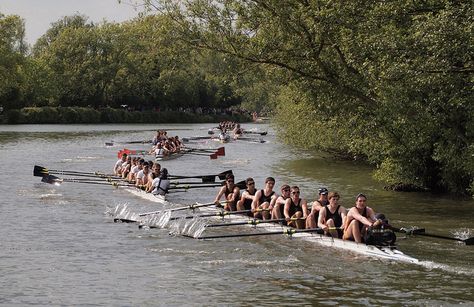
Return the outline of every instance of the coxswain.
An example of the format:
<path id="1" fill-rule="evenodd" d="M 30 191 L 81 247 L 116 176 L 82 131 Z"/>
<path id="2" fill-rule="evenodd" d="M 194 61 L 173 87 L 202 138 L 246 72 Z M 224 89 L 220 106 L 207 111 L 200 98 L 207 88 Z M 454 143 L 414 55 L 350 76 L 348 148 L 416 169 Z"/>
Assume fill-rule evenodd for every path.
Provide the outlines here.
<path id="1" fill-rule="evenodd" d="M 283 219 L 284 215 L 284 207 L 287 199 L 290 198 L 290 192 L 291 188 L 288 184 L 284 184 L 283 186 L 282 184 L 280 191 L 281 191 L 281 195 L 277 197 L 277 198 L 274 205 L 272 210 L 272 214 L 271 218 L 274 219 Z"/>
<path id="2" fill-rule="evenodd" d="M 249 177 L 245 181 L 246 187 L 247 187 L 242 194 L 239 201 L 237 203 L 237 209 L 238 211 L 247 210 L 251 210 L 252 206 L 252 203 L 255 197 L 255 195 L 257 191 L 255 187 L 255 183 L 254 179 Z M 254 215 L 250 212 L 249 212 L 248 216 L 252 216 Z"/>
<path id="3" fill-rule="evenodd" d="M 324 207 L 329 203 L 328 200 L 328 189 L 326 188 L 320 188 L 318 191 L 319 197 L 318 199 L 314 201 L 311 205 L 311 211 L 309 215 L 306 220 L 306 228 L 317 228 L 319 212 Z"/>
<path id="4" fill-rule="evenodd" d="M 367 206 L 367 197 L 363 194 L 357 194 L 356 199 L 355 206 L 351 208 L 348 212 L 347 217 L 344 224 L 344 229 L 343 240 L 352 240 L 358 243 L 364 242 L 362 241 L 369 227 L 377 227 L 381 225 L 381 221 L 376 219 L 374 210 Z"/>
<path id="5" fill-rule="evenodd" d="M 166 168 L 162 168 L 164 169 L 161 169 L 160 176 L 154 179 L 152 183 L 153 191 L 152 189 L 152 194 L 157 195 L 163 195 L 167 194 L 170 187 L 170 181 L 168 178 L 168 172 Z"/>
<path id="6" fill-rule="evenodd" d="M 286 200 L 284 208 L 284 216 L 287 221 L 287 225 L 291 227 L 295 227 L 299 229 L 305 229 L 305 223 L 304 219 L 306 219 L 308 214 L 307 203 L 305 199 L 300 198 L 300 190 L 298 186 L 291 186 L 291 196 Z"/>
<path id="7" fill-rule="evenodd" d="M 343 233 L 342 228 L 347 215 L 347 210 L 342 206 L 338 204 L 340 196 L 337 192 L 331 192 L 328 194 L 329 204 L 322 208 L 319 212 L 318 225 L 319 228 L 323 229 L 326 235 L 330 235 L 334 238 L 342 238 Z"/>
<path id="8" fill-rule="evenodd" d="M 223 195 L 227 201 L 224 206 L 224 210 L 229 211 L 236 211 L 236 205 L 240 197 L 240 190 L 238 186 L 234 182 L 234 178 L 233 174 L 227 174 L 226 176 L 225 185 L 221 188 L 217 194 L 214 202 L 216 205 L 220 205 L 220 201 Z"/>
<path id="9" fill-rule="evenodd" d="M 275 183 L 275 179 L 272 177 L 267 177 L 265 180 L 265 188 L 257 191 L 253 203 L 252 201 L 252 206 L 253 214 L 254 218 L 262 218 L 265 220 L 270 219 L 271 215 L 270 213 L 272 210 L 275 202 L 277 198 L 277 196 L 273 190 Z"/>

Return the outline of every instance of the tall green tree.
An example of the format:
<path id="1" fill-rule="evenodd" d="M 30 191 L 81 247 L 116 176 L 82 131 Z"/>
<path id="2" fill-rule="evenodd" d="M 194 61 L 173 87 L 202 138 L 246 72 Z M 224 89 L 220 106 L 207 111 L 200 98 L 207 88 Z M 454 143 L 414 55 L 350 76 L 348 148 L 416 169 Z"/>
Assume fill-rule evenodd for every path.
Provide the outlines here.
<path id="1" fill-rule="evenodd" d="M 394 2 L 342 1 L 261 0 L 181 1 L 144 1 L 149 7 L 165 12 L 173 19 L 180 39 L 197 48 L 211 50 L 261 66 L 268 72 L 278 75 L 281 79 L 277 112 L 282 135 L 288 142 L 363 158 L 377 167 L 376 176 L 390 183 L 409 183 L 435 190 L 468 193 L 473 193 L 474 176 L 472 148 L 474 107 L 472 103 L 473 50 L 472 37 L 474 9 L 469 1 L 400 1 Z"/>
<path id="2" fill-rule="evenodd" d="M 19 16 L 13 15 L 4 15 L 0 13 L 0 103 L 5 109 L 9 109 L 18 105 L 21 101 L 21 94 L 20 87 L 22 80 L 21 66 L 24 62 L 27 49 L 24 39 L 25 33 L 23 20 Z"/>

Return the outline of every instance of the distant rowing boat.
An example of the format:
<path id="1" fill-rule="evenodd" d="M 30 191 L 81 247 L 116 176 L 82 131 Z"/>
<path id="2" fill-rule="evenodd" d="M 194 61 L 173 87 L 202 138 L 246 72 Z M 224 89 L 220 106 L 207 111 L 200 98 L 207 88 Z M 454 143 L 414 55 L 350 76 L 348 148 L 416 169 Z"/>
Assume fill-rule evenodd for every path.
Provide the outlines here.
<path id="1" fill-rule="evenodd" d="M 167 155 L 156 155 L 155 158 L 156 161 L 163 161 L 172 160 L 180 157 L 184 155 L 185 152 L 174 152 L 176 153 L 171 153 Z"/>
<path id="2" fill-rule="evenodd" d="M 414 263 L 418 263 L 419 260 L 403 253 L 395 246 L 379 246 L 369 245 L 362 243 L 357 243 L 353 241 L 344 240 L 324 235 L 311 232 L 298 232 L 291 235 L 293 236 L 291 237 L 300 238 L 305 241 L 313 242 L 323 246 L 339 248 L 367 256 L 403 262 Z M 289 230 L 293 228 L 274 223 L 264 223 L 253 225 L 249 223 L 248 226 L 257 227 L 262 230 L 269 231 L 279 231 L 283 234 L 285 230 Z M 239 215 L 225 215 L 227 220 L 238 222 L 251 221 L 249 217 L 245 215 Z M 215 208 L 203 207 L 199 210 L 206 212 L 215 212 Z"/>

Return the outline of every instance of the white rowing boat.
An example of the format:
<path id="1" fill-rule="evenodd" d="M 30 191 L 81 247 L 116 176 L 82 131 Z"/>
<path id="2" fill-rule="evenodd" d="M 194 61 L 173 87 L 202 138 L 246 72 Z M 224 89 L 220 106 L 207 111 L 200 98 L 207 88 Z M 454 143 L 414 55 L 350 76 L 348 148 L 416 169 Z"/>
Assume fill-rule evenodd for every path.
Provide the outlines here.
<path id="1" fill-rule="evenodd" d="M 413 263 L 418 263 L 419 260 L 403 253 L 395 246 L 381 246 L 367 245 L 363 243 L 357 243 L 353 241 L 344 240 L 323 235 L 311 232 L 299 232 L 292 234 L 292 237 L 299 238 L 303 240 L 316 243 L 323 246 L 339 248 L 367 256 L 404 262 Z M 247 226 L 256 227 L 262 230 L 269 231 L 281 231 L 284 235 L 284 231 L 292 228 L 275 223 L 262 223 L 254 225 L 250 224 Z M 224 219 L 229 221 L 238 222 L 250 221 L 252 219 L 247 216 L 234 214 L 236 215 L 226 215 Z M 216 209 L 211 207 L 201 207 L 200 210 L 204 212 L 215 212 Z"/>
<path id="2" fill-rule="evenodd" d="M 166 196 L 164 195 L 157 195 L 150 193 L 148 193 L 140 189 L 131 187 L 132 188 L 125 188 L 126 191 L 143 199 L 148 200 L 152 202 L 159 203 L 165 205 L 169 205 L 170 203 L 166 200 Z"/>
<path id="3" fill-rule="evenodd" d="M 175 153 L 171 153 L 167 155 L 156 155 L 155 157 L 155 161 L 165 161 L 175 159 L 180 157 L 184 155 L 184 152 L 177 152 Z"/>

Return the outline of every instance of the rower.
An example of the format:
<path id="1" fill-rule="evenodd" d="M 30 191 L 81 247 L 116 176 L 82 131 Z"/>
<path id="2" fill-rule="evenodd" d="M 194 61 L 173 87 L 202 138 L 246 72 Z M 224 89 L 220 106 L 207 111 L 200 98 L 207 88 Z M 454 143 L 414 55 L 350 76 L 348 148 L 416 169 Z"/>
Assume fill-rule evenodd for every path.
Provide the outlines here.
<path id="1" fill-rule="evenodd" d="M 257 191 L 255 187 L 255 183 L 254 179 L 249 177 L 245 181 L 247 189 L 243 192 L 240 199 L 237 203 L 237 209 L 238 211 L 247 210 L 251 210 L 253 200 Z M 254 215 L 250 212 L 249 212 L 248 216 L 252 216 Z"/>
<path id="2" fill-rule="evenodd" d="M 344 224 L 344 231 L 343 240 L 352 240 L 358 243 L 363 242 L 363 238 L 367 231 L 368 227 L 379 227 L 382 223 L 381 221 L 376 219 L 374 210 L 367 206 L 367 197 L 363 194 L 359 193 L 356 197 L 356 201 L 355 206 L 351 208 L 348 212 L 347 217 Z"/>
<path id="3" fill-rule="evenodd" d="M 148 176 L 150 172 L 149 170 L 149 166 L 148 162 L 144 162 L 143 165 L 143 169 L 138 172 L 136 176 L 136 183 L 135 183 L 137 187 L 141 187 L 146 188 L 146 184 L 148 183 Z"/>
<path id="4" fill-rule="evenodd" d="M 227 174 L 226 177 L 225 184 L 219 191 L 216 197 L 214 202 L 216 205 L 220 205 L 220 200 L 224 195 L 225 197 L 227 202 L 224 206 L 224 210 L 229 211 L 235 211 L 237 202 L 239 199 L 240 195 L 240 191 L 239 187 L 234 184 L 234 178 L 233 174 Z"/>
<path id="5" fill-rule="evenodd" d="M 132 156 L 128 155 L 130 156 L 127 156 L 127 160 L 122 165 L 121 175 L 120 175 L 122 179 L 128 178 L 127 177 L 129 172 L 130 172 L 132 161 Z"/>
<path id="6" fill-rule="evenodd" d="M 161 140 L 161 132 L 162 131 L 158 130 L 157 129 L 156 134 L 152 141 L 152 143 L 155 147 Z"/>
<path id="7" fill-rule="evenodd" d="M 275 183 L 275 179 L 272 177 L 267 177 L 265 180 L 265 188 L 258 191 L 255 196 L 254 200 L 252 203 L 252 209 L 254 212 L 253 216 L 256 218 L 270 219 L 270 213 L 274 206 L 277 196 L 273 190 Z M 259 209 L 264 209 L 264 211 L 256 211 Z"/>
<path id="8" fill-rule="evenodd" d="M 234 130 L 233 128 L 232 132 L 234 136 L 234 139 L 238 139 L 242 134 L 243 133 L 243 129 L 240 126 L 240 124 L 236 124 Z"/>
<path id="9" fill-rule="evenodd" d="M 152 185 L 154 179 L 159 177 L 161 172 L 161 166 L 159 163 L 155 162 L 152 167 L 151 170 L 151 171 L 148 176 L 148 181 L 146 185 L 146 192 L 150 193 L 152 192 L 154 188 Z"/>
<path id="10" fill-rule="evenodd" d="M 272 211 L 272 215 L 271 218 L 274 219 L 282 219 L 284 216 L 284 209 L 285 203 L 288 198 L 290 198 L 290 187 L 288 184 L 284 184 L 281 188 L 281 195 L 277 197 Z"/>
<path id="11" fill-rule="evenodd" d="M 137 174 L 143 169 L 143 165 L 145 161 L 144 159 L 138 159 L 137 157 L 137 161 L 135 166 L 132 166 L 132 167 L 128 176 L 127 180 L 130 182 L 134 182 L 136 179 Z"/>
<path id="12" fill-rule="evenodd" d="M 163 195 L 167 194 L 170 186 L 170 181 L 168 178 L 168 172 L 166 168 L 163 168 L 160 173 L 160 176 L 154 179 L 152 183 L 152 185 L 153 189 L 152 194 L 157 195 Z"/>
<path id="13" fill-rule="evenodd" d="M 114 170 L 114 174 L 118 176 L 120 176 L 122 172 L 122 166 L 125 162 L 126 163 L 127 158 L 127 154 L 125 153 L 123 153 L 119 160 L 115 163 Z"/>
<path id="14" fill-rule="evenodd" d="M 284 208 L 284 215 L 287 220 L 287 225 L 291 227 L 295 227 L 299 229 L 305 229 L 305 222 L 303 219 L 307 218 L 308 213 L 307 204 L 307 200 L 300 198 L 300 190 L 298 186 L 291 186 L 291 196 L 286 200 Z M 297 220 L 290 220 L 295 219 Z"/>
<path id="15" fill-rule="evenodd" d="M 346 218 L 347 214 L 347 210 L 342 206 L 338 204 L 340 196 L 337 192 L 331 192 L 328 194 L 329 204 L 322 209 L 319 213 L 318 223 L 318 227 L 323 229 L 326 235 L 330 235 L 334 238 L 342 238 L 343 232 L 342 230 L 343 222 Z"/>
<path id="16" fill-rule="evenodd" d="M 329 203 L 328 200 L 328 189 L 326 188 L 320 188 L 318 191 L 319 195 L 319 198 L 312 203 L 311 207 L 311 211 L 309 215 L 306 220 L 306 228 L 317 228 L 318 218 L 320 210 Z"/>

